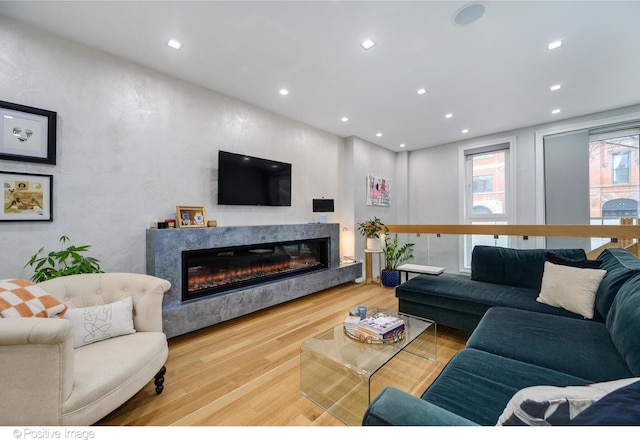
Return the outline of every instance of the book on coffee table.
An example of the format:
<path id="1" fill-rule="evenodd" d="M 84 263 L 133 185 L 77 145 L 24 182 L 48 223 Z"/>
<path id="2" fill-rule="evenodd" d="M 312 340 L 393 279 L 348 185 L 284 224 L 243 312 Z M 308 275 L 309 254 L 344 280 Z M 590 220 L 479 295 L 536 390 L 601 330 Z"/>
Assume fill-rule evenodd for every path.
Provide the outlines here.
<path id="1" fill-rule="evenodd" d="M 403 320 L 399 318 L 380 313 L 361 320 L 356 333 L 360 333 L 364 337 L 370 336 L 371 338 L 380 340 L 395 339 L 404 331 L 405 325 Z"/>

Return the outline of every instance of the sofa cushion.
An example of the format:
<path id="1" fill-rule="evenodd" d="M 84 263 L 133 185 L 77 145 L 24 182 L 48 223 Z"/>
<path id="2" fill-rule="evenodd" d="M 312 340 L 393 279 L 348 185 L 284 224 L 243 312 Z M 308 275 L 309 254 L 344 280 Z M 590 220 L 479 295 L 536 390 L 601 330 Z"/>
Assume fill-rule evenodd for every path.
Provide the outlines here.
<path id="1" fill-rule="evenodd" d="M 631 384 L 613 391 L 594 403 L 582 412 L 572 419 L 569 425 L 576 426 L 637 426 L 640 422 L 640 380 Z"/>
<path id="2" fill-rule="evenodd" d="M 449 274 L 445 273 L 436 277 L 427 275 L 420 275 L 409 280 L 396 288 L 396 297 L 401 300 L 425 304 L 430 306 L 461 311 L 482 317 L 488 309 L 495 306 L 504 307 L 509 307 L 576 318 L 583 318 L 581 316 L 561 308 L 553 307 L 535 301 L 539 294 L 539 289 L 532 289 L 470 280 L 470 276 L 459 274 Z"/>
<path id="3" fill-rule="evenodd" d="M 57 316 L 65 312 L 67 306 L 59 301 L 39 286 L 27 280 L 15 279 L 0 280 L 0 316 L 4 318 L 19 317 L 41 317 L 45 318 Z"/>
<path id="4" fill-rule="evenodd" d="M 607 317 L 606 324 L 612 339 L 613 343 L 629 367 L 634 376 L 640 376 L 640 275 L 637 275 L 624 284 L 616 296 Z"/>
<path id="5" fill-rule="evenodd" d="M 624 283 L 632 277 L 640 273 L 640 259 L 624 249 L 614 248 L 604 250 L 597 259 L 602 261 L 601 269 L 608 271 L 600 285 L 596 297 L 595 308 L 602 317 L 606 318 L 616 295 Z"/>
<path id="6" fill-rule="evenodd" d="M 364 415 L 362 426 L 415 426 L 419 425 L 426 426 L 472 426 L 477 425 L 459 416 L 398 389 L 386 386 L 381 393 L 373 400 Z"/>
<path id="7" fill-rule="evenodd" d="M 479 245 L 473 248 L 471 264 L 471 279 L 476 281 L 520 287 L 539 290 L 541 284 L 544 264 L 548 249 L 517 249 Z M 586 259 L 586 252 L 582 249 L 558 249 L 553 251 L 555 255 L 577 260 Z"/>
<path id="8" fill-rule="evenodd" d="M 555 264 L 563 265 L 572 267 L 583 268 L 599 269 L 602 264 L 601 260 L 575 259 L 567 258 L 556 254 L 552 251 L 547 251 L 546 256 L 546 261 Z"/>
<path id="9" fill-rule="evenodd" d="M 593 382 L 603 382 L 634 376 L 611 340 L 607 327 L 602 323 L 507 308 L 496 307 L 489 310 L 483 318 L 467 342 L 467 347 L 476 349 L 565 373 Z"/>
<path id="10" fill-rule="evenodd" d="M 590 382 L 580 378 L 545 368 L 502 357 L 489 353 L 465 347 L 453 357 L 433 383 L 422 395 L 422 399 L 478 424 L 485 425 L 495 425 L 507 404 L 514 394 L 522 388 L 539 385 L 563 386 L 586 385 Z"/>
<path id="11" fill-rule="evenodd" d="M 87 419 L 95 419 L 96 414 L 107 414 L 134 395 L 149 383 L 149 378 L 156 374 L 165 363 L 168 355 L 167 339 L 163 332 L 139 332 L 112 338 L 84 346 L 74 350 L 74 364 L 75 372 L 73 394 L 63 403 L 62 414 L 64 425 L 85 425 Z"/>
<path id="12" fill-rule="evenodd" d="M 638 381 L 638 377 L 600 383 L 595 383 L 584 386 L 569 386 L 565 387 L 543 386 L 537 386 L 525 388 L 517 392 L 508 403 L 498 421 L 496 425 L 527 426 L 566 426 L 577 416 L 606 395 L 616 390 Z"/>
<path id="13" fill-rule="evenodd" d="M 127 297 L 123 299 L 110 304 L 81 308 L 70 308 L 63 316 L 64 319 L 68 319 L 72 322 L 73 330 L 74 347 L 76 348 L 99 341 L 127 334 L 135 333 L 133 321 L 133 302 L 132 297 Z"/>
<path id="14" fill-rule="evenodd" d="M 540 293 L 536 301 L 555 307 L 560 307 L 580 315 L 587 319 L 592 319 L 594 315 L 594 306 L 596 293 L 606 271 L 601 269 L 580 268 L 556 264 L 546 261 L 544 265 L 544 270 Z"/>

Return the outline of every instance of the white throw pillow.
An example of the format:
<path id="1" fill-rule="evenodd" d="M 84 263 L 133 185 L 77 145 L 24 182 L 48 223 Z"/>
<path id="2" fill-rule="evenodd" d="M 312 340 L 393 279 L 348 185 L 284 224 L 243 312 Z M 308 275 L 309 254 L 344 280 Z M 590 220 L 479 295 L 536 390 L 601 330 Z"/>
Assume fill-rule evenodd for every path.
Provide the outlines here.
<path id="1" fill-rule="evenodd" d="M 74 347 L 77 348 L 95 342 L 127 334 L 135 333 L 135 329 L 133 323 L 133 301 L 131 296 L 115 302 L 104 305 L 81 308 L 69 308 L 62 318 L 71 320 L 73 329 Z"/>
<path id="2" fill-rule="evenodd" d="M 566 425 L 576 416 L 602 397 L 618 389 L 640 380 L 640 378 L 631 378 L 580 386 L 557 387 L 551 386 L 536 386 L 525 388 L 517 392 L 508 403 L 498 421 L 496 426 L 507 425 L 524 425 L 535 426 Z"/>
<path id="3" fill-rule="evenodd" d="M 589 319 L 593 319 L 595 298 L 599 286 L 607 270 L 597 269 L 579 268 L 555 264 L 545 261 L 540 294 L 536 301 L 555 307 L 560 307 Z"/>

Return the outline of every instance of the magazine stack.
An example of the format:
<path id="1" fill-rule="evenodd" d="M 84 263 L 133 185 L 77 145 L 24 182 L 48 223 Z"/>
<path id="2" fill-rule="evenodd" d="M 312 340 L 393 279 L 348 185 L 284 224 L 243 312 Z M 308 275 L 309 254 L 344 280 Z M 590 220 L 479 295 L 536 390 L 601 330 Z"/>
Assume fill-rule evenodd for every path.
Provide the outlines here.
<path id="1" fill-rule="evenodd" d="M 402 339 L 405 329 L 405 324 L 402 319 L 383 313 L 378 313 L 364 319 L 359 322 L 358 327 L 354 335 L 362 340 L 367 340 L 384 342 L 389 341 L 396 341 Z"/>

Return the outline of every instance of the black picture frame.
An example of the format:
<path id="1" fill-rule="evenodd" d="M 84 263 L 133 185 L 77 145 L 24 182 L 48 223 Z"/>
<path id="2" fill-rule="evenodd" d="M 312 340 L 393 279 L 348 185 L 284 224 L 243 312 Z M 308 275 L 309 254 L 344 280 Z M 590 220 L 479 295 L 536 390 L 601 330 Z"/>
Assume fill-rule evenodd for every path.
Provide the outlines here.
<path id="1" fill-rule="evenodd" d="M 0 101 L 0 159 L 56 165 L 56 144 L 57 116 L 56 112 L 3 101 Z"/>
<path id="2" fill-rule="evenodd" d="M 25 173 L 4 171 L 0 171 L 0 188 L 2 192 L 2 197 L 3 203 L 0 207 L 0 222 L 7 221 L 53 221 L 53 175 Z"/>

